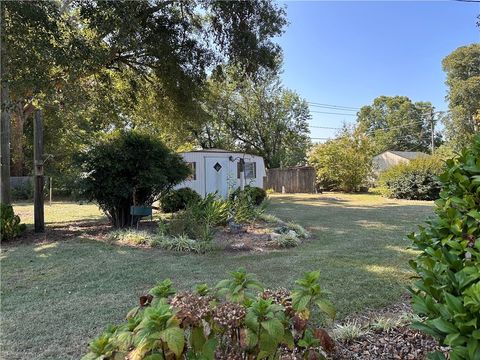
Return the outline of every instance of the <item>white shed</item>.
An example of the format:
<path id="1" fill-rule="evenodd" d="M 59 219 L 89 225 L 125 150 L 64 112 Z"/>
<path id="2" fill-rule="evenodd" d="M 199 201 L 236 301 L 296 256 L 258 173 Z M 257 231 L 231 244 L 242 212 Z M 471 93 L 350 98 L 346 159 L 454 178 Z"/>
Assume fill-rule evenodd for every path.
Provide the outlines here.
<path id="1" fill-rule="evenodd" d="M 402 151 L 387 151 L 375 156 L 373 159 L 373 164 L 375 173 L 377 174 L 389 168 L 402 162 L 408 162 L 413 159 L 421 157 L 428 156 L 427 154 L 422 152 Z"/>
<path id="2" fill-rule="evenodd" d="M 253 186 L 263 188 L 263 180 L 266 175 L 263 157 L 239 152 L 232 152 L 220 149 L 208 149 L 180 153 L 192 170 L 192 174 L 187 180 L 176 186 L 178 188 L 188 187 L 194 190 L 203 196 L 209 193 L 218 192 L 221 196 L 226 197 L 228 193 L 229 189 L 235 189 L 239 187 L 241 183 L 240 164 L 240 159 L 244 159 L 244 175 L 245 185 Z"/>

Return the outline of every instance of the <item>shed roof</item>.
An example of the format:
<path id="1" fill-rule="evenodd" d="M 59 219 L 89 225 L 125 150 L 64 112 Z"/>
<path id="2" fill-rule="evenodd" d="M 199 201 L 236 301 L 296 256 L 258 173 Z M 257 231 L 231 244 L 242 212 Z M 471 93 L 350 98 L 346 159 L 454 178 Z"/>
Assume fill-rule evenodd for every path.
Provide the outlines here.
<path id="1" fill-rule="evenodd" d="M 204 152 L 211 153 L 223 153 L 238 154 L 242 154 L 247 155 L 252 157 L 256 157 L 263 158 L 263 157 L 259 155 L 251 154 L 245 152 L 239 151 L 230 151 L 223 149 L 213 148 L 209 148 L 211 149 L 201 149 L 188 151 L 180 152 L 181 153 L 206 153 Z"/>
<path id="2" fill-rule="evenodd" d="M 426 156 L 427 156 L 427 154 L 423 152 L 404 151 L 388 151 L 398 156 L 402 157 L 406 159 L 415 159 L 419 157 Z"/>

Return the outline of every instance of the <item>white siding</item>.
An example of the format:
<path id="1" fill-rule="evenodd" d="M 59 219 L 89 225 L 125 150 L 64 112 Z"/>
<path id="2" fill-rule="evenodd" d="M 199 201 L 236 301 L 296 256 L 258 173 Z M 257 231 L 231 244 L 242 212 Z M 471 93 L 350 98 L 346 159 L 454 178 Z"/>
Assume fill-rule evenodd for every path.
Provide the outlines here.
<path id="1" fill-rule="evenodd" d="M 243 158 L 247 162 L 256 162 L 256 177 L 253 179 L 245 179 L 245 184 L 248 185 L 263 188 L 263 179 L 266 175 L 264 162 L 262 157 L 248 154 L 214 151 L 196 151 L 192 152 L 186 152 L 181 154 L 186 162 L 196 162 L 196 180 L 187 180 L 175 187 L 177 188 L 190 187 L 201 195 L 205 196 L 206 182 L 207 176 L 212 176 L 211 172 L 216 170 L 205 168 L 205 158 L 222 158 L 228 160 L 231 155 L 234 160 L 232 161 L 227 161 L 228 167 L 228 182 L 229 188 L 236 188 L 240 186 L 240 179 L 237 178 L 237 169 L 239 158 Z"/>

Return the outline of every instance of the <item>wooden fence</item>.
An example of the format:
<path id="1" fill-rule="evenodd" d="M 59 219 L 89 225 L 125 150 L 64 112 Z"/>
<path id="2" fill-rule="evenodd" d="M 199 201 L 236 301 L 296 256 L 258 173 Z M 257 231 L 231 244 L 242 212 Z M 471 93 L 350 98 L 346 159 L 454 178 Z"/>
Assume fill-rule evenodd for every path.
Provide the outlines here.
<path id="1" fill-rule="evenodd" d="M 264 183 L 265 189 L 272 189 L 276 192 L 297 193 L 315 193 L 316 189 L 315 185 L 316 179 L 316 174 L 313 167 L 305 166 L 303 167 L 281 168 L 267 169 L 267 175 Z"/>

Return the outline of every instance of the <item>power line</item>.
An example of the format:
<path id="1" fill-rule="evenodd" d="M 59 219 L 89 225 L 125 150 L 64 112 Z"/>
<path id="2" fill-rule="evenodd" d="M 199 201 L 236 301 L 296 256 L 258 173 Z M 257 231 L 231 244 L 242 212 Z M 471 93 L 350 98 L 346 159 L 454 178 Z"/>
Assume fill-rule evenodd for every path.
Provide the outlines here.
<path id="1" fill-rule="evenodd" d="M 340 130 L 343 128 L 335 127 L 327 127 L 321 126 L 307 125 L 311 128 L 325 129 Z"/>
<path id="2" fill-rule="evenodd" d="M 320 137 L 310 137 L 310 139 L 315 140 L 329 140 L 332 138 Z"/>
<path id="3" fill-rule="evenodd" d="M 356 107 L 348 106 L 336 105 L 323 103 L 313 102 L 307 101 L 308 104 L 314 107 L 328 108 L 344 110 L 349 111 L 353 111 L 360 110 L 360 108 Z"/>
<path id="4" fill-rule="evenodd" d="M 343 113 L 327 112 L 320 111 L 310 110 L 311 113 L 319 113 L 323 114 L 338 115 L 351 116 L 356 116 L 354 117 L 358 116 L 355 114 Z"/>

